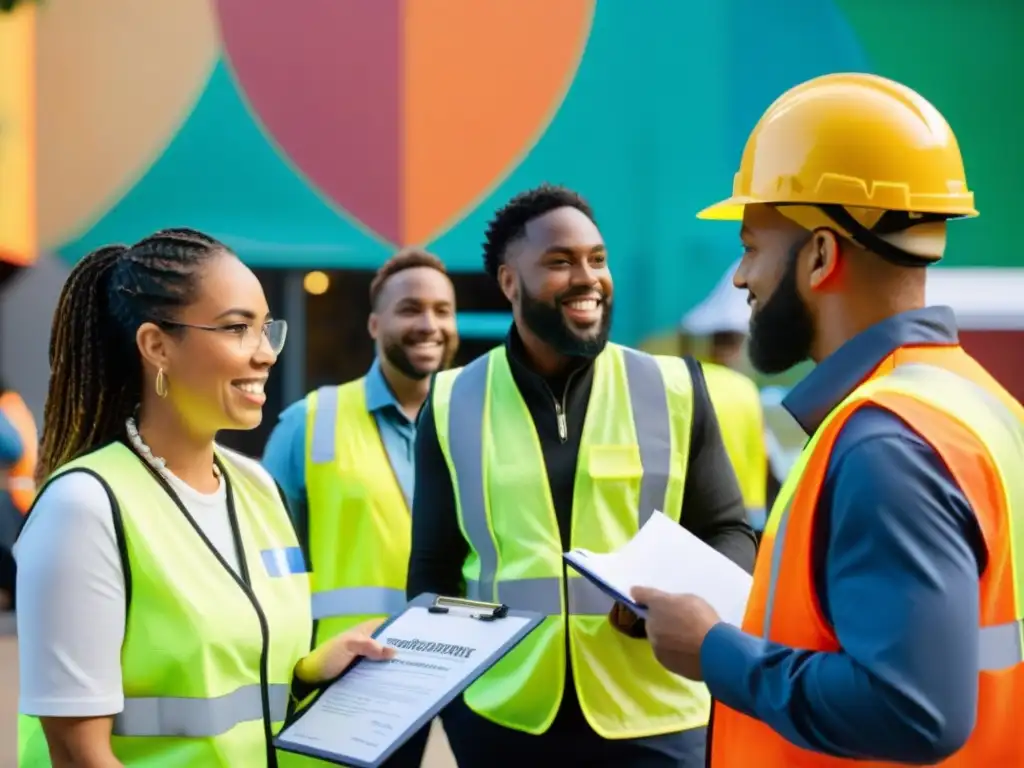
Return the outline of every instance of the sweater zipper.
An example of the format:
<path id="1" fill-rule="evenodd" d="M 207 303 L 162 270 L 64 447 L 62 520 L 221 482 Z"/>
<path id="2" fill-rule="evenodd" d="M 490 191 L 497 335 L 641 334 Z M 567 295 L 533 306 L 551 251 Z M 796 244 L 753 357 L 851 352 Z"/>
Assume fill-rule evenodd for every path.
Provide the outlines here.
<path id="1" fill-rule="evenodd" d="M 559 439 L 562 444 L 566 443 L 568 439 L 566 404 L 569 388 L 577 371 L 573 371 L 567 378 L 560 401 L 545 380 L 544 384 L 551 397 L 555 409 Z M 564 618 L 565 636 L 565 649 L 567 670 L 571 664 L 571 643 L 569 627 L 570 615 L 567 610 Z M 566 563 L 562 562 L 562 588 L 564 605 L 568 606 L 568 576 Z"/>
<path id="2" fill-rule="evenodd" d="M 577 371 L 573 371 L 567 378 L 563 391 L 561 401 L 556 397 L 553 391 L 548 384 L 544 382 L 553 402 L 556 415 L 558 435 L 561 443 L 565 443 L 568 439 L 567 416 L 567 409 L 566 404 L 569 387 Z"/>

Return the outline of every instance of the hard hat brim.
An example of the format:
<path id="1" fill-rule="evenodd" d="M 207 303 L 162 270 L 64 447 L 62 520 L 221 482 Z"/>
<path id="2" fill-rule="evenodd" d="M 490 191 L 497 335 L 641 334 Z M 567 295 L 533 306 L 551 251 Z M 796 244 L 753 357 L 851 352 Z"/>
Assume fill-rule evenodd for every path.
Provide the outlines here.
<path id="1" fill-rule="evenodd" d="M 763 202 L 750 196 L 733 196 L 710 206 L 697 213 L 697 218 L 704 220 L 742 221 L 745 206 Z"/>

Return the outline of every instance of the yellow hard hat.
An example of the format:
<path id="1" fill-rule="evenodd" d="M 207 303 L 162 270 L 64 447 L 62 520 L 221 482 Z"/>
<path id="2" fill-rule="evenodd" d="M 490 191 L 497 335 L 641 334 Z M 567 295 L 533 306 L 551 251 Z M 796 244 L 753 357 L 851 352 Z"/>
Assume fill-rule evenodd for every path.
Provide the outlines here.
<path id="1" fill-rule="evenodd" d="M 733 196 L 697 213 L 700 219 L 741 220 L 746 204 L 808 205 L 904 212 L 913 216 L 930 214 L 929 218 L 977 216 L 973 194 L 967 187 L 963 162 L 957 140 L 945 119 L 931 103 L 908 87 L 872 74 L 830 74 L 807 81 L 787 91 L 767 109 L 748 139 L 733 184 Z M 856 216 L 864 225 L 871 227 L 873 223 Z"/>

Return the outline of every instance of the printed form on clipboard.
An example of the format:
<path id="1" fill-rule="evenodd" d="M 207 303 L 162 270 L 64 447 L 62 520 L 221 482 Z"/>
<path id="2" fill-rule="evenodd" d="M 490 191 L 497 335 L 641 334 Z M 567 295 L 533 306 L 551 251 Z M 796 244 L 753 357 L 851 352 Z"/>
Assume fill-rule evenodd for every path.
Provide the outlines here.
<path id="1" fill-rule="evenodd" d="M 741 626 L 753 578 L 744 570 L 659 511 L 655 511 L 632 539 L 616 551 L 609 553 L 595 553 L 579 548 L 563 554 L 563 560 L 607 594 L 629 606 L 640 616 L 647 616 L 644 608 L 636 604 L 629 595 L 633 587 L 644 586 L 675 594 L 694 594 L 706 600 L 723 620 L 737 627 Z"/>

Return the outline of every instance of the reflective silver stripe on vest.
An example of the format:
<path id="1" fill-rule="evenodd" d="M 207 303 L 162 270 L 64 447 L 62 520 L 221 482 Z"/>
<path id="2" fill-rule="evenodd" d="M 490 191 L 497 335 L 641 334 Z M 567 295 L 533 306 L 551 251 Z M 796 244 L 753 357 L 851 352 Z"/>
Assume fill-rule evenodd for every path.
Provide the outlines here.
<path id="1" fill-rule="evenodd" d="M 314 593 L 312 597 L 312 606 L 313 618 L 317 620 L 336 617 L 364 615 L 391 615 L 399 612 L 406 607 L 406 596 L 404 590 L 379 587 L 349 587 Z"/>
<path id="2" fill-rule="evenodd" d="M 338 386 L 324 386 L 317 389 L 317 404 L 312 429 L 312 436 L 310 454 L 310 460 L 315 463 L 321 463 L 334 461 L 336 453 L 336 434 L 338 399 Z"/>
<path id="3" fill-rule="evenodd" d="M 213 698 L 162 697 L 158 698 L 126 698 L 123 711 L 114 717 L 113 735 L 125 737 L 160 737 L 207 738 L 222 735 L 241 723 L 263 720 L 261 689 L 257 683 L 239 688 L 229 694 Z M 270 710 L 272 723 L 284 720 L 289 698 L 288 685 L 269 685 Z"/>
<path id="4" fill-rule="evenodd" d="M 665 502 L 672 461 L 670 417 L 665 386 L 659 365 L 654 357 L 628 348 L 623 348 L 633 419 L 636 431 L 643 470 L 640 492 L 639 525 L 643 526 L 654 511 L 663 509 Z"/>
<path id="5" fill-rule="evenodd" d="M 480 561 L 480 579 L 467 583 L 467 598 L 490 602 L 499 601 L 513 608 L 534 610 L 547 615 L 561 615 L 562 583 L 558 578 L 503 580 L 496 591 L 497 553 L 487 520 L 482 458 L 485 398 L 490 355 L 484 355 L 466 366 L 456 377 L 450 393 L 448 443 L 457 479 L 457 488 L 466 534 Z M 670 417 L 661 369 L 654 357 L 637 351 L 623 348 L 627 380 L 643 473 L 641 481 L 638 524 L 643 525 L 654 511 L 664 506 L 672 462 Z M 568 612 L 577 615 L 601 615 L 609 611 L 613 602 L 585 579 L 567 578 Z"/>
<path id="6" fill-rule="evenodd" d="M 999 671 L 1024 662 L 1024 619 L 999 625 L 980 628 L 979 665 L 982 671 Z"/>
<path id="7" fill-rule="evenodd" d="M 562 612 L 562 579 L 551 577 L 546 578 L 507 580 L 499 583 L 495 600 L 511 607 L 526 608 L 548 616 L 559 616 Z M 612 608 L 613 600 L 586 579 L 581 577 L 572 577 L 567 580 L 568 603 L 569 613 L 575 615 L 606 615 Z M 479 583 L 474 581 L 467 584 L 467 595 L 480 594 Z"/>
<path id="8" fill-rule="evenodd" d="M 785 541 L 785 537 L 795 492 L 794 488 L 794 493 L 790 498 L 781 514 L 777 528 L 773 538 L 769 582 L 762 628 L 763 638 L 768 639 L 770 635 L 770 626 L 775 600 Z"/>

